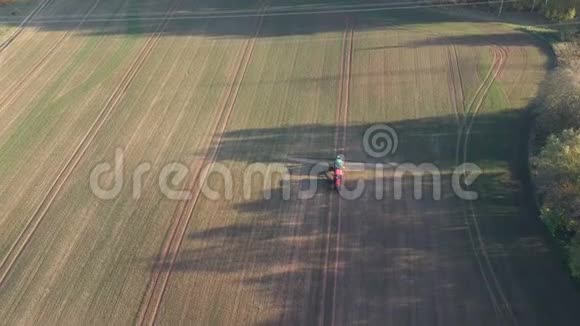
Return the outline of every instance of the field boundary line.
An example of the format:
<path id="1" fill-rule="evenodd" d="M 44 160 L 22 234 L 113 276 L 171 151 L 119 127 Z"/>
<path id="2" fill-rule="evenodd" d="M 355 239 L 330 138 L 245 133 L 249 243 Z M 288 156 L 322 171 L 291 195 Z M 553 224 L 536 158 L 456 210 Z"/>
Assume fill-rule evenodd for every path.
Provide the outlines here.
<path id="1" fill-rule="evenodd" d="M 186 231 L 201 193 L 202 187 L 197 187 L 195 194 L 190 197 L 183 206 L 176 208 L 177 219 L 170 231 L 169 236 L 162 248 L 161 265 L 159 270 L 154 271 L 137 319 L 137 325 L 153 325 L 157 317 L 166 289 L 170 277 Z M 210 167 L 215 161 L 219 152 L 219 144 L 232 114 L 242 82 L 252 57 L 257 39 L 261 31 L 264 16 L 260 16 L 255 33 L 252 38 L 245 41 L 243 53 L 236 67 L 232 84 L 221 103 L 223 103 L 210 140 L 210 145 L 213 138 L 218 135 L 217 147 L 208 150 L 203 161 Z M 192 188 L 196 187 L 195 182 L 204 183 L 210 171 L 201 167 L 195 177 L 191 179 Z M 267 9 L 263 6 L 262 12 Z M 166 271 L 162 269 L 167 265 Z"/>
<path id="2" fill-rule="evenodd" d="M 32 19 L 35 16 L 39 13 L 42 12 L 51 0 L 44 0 L 38 4 L 21 22 L 16 28 L 16 30 L 5 40 L 0 44 L 0 54 L 21 34 L 25 27 Z"/>
<path id="3" fill-rule="evenodd" d="M 7 276 L 45 216 L 60 191 L 84 155 L 111 113 L 117 105 L 127 89 L 156 44 L 162 31 L 166 26 L 168 21 L 164 21 L 158 25 L 156 30 L 149 38 L 127 70 L 121 81 L 103 107 L 103 108 L 73 153 L 59 173 L 49 189 L 49 190 L 11 247 L 6 255 L 0 263 L 0 287 L 1 289 Z M 165 15 L 169 16 L 173 10 L 171 7 Z"/>
<path id="4" fill-rule="evenodd" d="M 73 32 L 80 28 L 85 23 L 86 19 L 97 7 L 100 4 L 101 0 L 96 0 L 93 6 L 89 10 L 82 21 L 77 26 L 70 30 L 69 30 L 51 46 L 45 55 L 34 65 L 32 69 L 21 78 L 11 89 L 6 92 L 6 96 L 0 100 L 0 114 L 7 109 L 35 79 L 40 71 L 46 66 L 65 42 L 69 39 Z"/>

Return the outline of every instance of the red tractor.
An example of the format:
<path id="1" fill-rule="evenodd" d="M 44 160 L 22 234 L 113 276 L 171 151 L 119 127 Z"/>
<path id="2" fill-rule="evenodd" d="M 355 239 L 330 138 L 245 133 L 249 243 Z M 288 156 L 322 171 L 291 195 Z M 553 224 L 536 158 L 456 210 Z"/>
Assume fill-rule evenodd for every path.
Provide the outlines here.
<path id="1" fill-rule="evenodd" d="M 336 159 L 330 164 L 329 171 L 332 172 L 332 180 L 335 190 L 339 190 L 342 185 L 343 181 L 344 171 L 344 157 L 341 153 L 341 155 L 337 155 Z"/>
<path id="2" fill-rule="evenodd" d="M 335 189 L 339 190 L 341 187 L 343 182 L 343 178 L 344 170 L 342 169 L 334 169 L 333 178 L 333 182 Z"/>

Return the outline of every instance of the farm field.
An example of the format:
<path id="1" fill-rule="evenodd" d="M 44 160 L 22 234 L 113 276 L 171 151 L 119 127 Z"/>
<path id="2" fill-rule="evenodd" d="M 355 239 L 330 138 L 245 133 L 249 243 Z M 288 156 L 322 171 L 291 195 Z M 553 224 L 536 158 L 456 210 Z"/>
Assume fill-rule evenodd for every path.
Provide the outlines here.
<path id="1" fill-rule="evenodd" d="M 500 23 L 470 21 L 444 13 L 444 9 L 402 8 L 401 2 L 215 1 L 43 0 L 22 5 L 18 15 L 0 11 L 0 165 L 0 319 L 7 324 L 251 324 L 524 325 L 569 325 L 580 319 L 580 292 L 575 288 L 532 207 L 522 180 L 521 154 L 526 145 L 526 112 L 551 65 L 551 59 L 537 39 Z M 338 151 L 345 154 L 348 161 L 370 164 L 432 163 L 442 171 L 441 199 L 431 196 L 434 184 L 424 186 L 424 198 L 416 200 L 411 178 L 404 178 L 401 198 L 394 198 L 396 176 L 389 168 L 380 176 L 370 169 L 347 172 L 344 186 L 350 190 L 360 181 L 366 188 L 354 201 L 341 196 L 318 175 L 310 174 L 315 161 L 329 162 Z M 397 132 L 398 146 L 387 158 L 372 158 L 363 148 L 366 129 L 385 123 Z M 451 171 L 465 161 L 477 164 L 484 172 L 471 189 L 480 193 L 476 201 L 461 200 L 452 192 Z M 161 189 L 159 177 L 175 165 L 189 169 L 182 179 L 165 185 L 171 194 L 188 189 L 190 196 L 177 200 Z M 103 188 L 120 191 L 106 199 L 91 187 L 92 174 L 105 163 L 122 168 L 97 180 Z M 271 180 L 245 177 L 249 168 L 261 166 L 290 170 L 288 181 L 276 173 Z M 231 182 L 207 171 L 207 167 L 231 172 Z M 319 189 L 307 199 L 299 197 L 311 183 Z M 380 200 L 377 179 L 386 187 Z M 207 188 L 219 196 L 209 199 Z"/>

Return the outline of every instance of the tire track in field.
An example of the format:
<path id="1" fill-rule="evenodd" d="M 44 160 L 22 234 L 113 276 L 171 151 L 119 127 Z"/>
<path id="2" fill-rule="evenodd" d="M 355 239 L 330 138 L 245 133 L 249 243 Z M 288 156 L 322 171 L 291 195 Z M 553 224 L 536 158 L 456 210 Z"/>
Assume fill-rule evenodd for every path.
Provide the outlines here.
<path id="1" fill-rule="evenodd" d="M 11 271 L 15 263 L 27 245 L 40 224 L 60 191 L 78 164 L 112 112 L 115 109 L 136 75 L 152 51 L 168 22 L 168 19 L 158 24 L 156 29 L 143 46 L 119 83 L 103 107 L 103 108 L 71 156 L 66 162 L 49 189 L 42 201 L 26 224 L 24 228 L 8 251 L 6 255 L 0 263 L 0 289 L 1 289 L 7 276 Z M 166 17 L 170 17 L 176 3 L 175 1 L 166 13 Z"/>
<path id="2" fill-rule="evenodd" d="M 0 138 L 2 138 L 3 133 L 7 131 L 11 128 L 13 124 L 17 122 L 23 112 L 17 112 L 4 126 L 0 126 L 1 127 L 0 134 Z M 68 52 L 66 57 L 60 58 L 58 59 L 64 60 L 65 63 L 71 61 L 77 53 L 74 51 L 83 51 L 82 46 L 79 45 L 79 48 L 75 48 L 75 49 Z M 52 72 L 47 75 L 46 83 L 52 83 L 56 79 L 61 71 L 58 69 L 52 69 Z M 37 101 L 37 97 L 42 93 L 46 93 L 46 89 L 39 87 L 36 91 L 32 93 L 29 97 L 32 101 Z M 94 64 L 94 66 L 90 73 L 87 73 L 86 76 L 91 76 L 98 69 L 100 64 L 109 58 L 103 57 L 99 59 L 98 64 Z M 56 101 L 68 94 L 72 94 L 77 89 L 74 87 L 70 90 L 69 90 L 63 95 L 58 94 L 54 99 Z M 76 106 L 82 106 L 91 100 L 96 95 L 93 95 L 86 99 L 83 103 L 80 103 Z M 6 107 L 2 107 L 2 100 L 0 100 L 0 113 L 9 107 L 7 104 Z M 116 8 L 119 10 L 123 6 L 127 4 L 129 0 L 125 0 L 121 4 L 121 6 Z M 26 90 L 30 83 L 29 83 L 23 88 L 18 91 L 22 92 Z M 83 22 L 74 28 L 79 29 Z M 40 70 L 45 67 L 44 66 L 37 69 Z M 97 2 L 101 3 L 101 0 L 97 0 Z M 69 77 L 65 79 L 69 82 Z M 0 140 L 0 146 L 3 144 Z M 12 100 L 9 104 L 13 104 Z M 63 85 L 64 89 L 67 88 Z M 25 78 L 31 78 L 30 76 Z M 75 86 L 79 88 L 79 85 Z M 100 44 L 101 40 L 98 41 Z M 0 195 L 2 192 L 0 190 Z"/>
<path id="3" fill-rule="evenodd" d="M 506 314 L 512 324 L 517 325 L 517 321 L 491 263 L 480 230 L 474 206 L 470 200 L 469 204 L 470 216 L 471 221 L 465 220 L 468 227 L 468 234 L 472 248 L 491 300 L 498 317 L 505 319 Z M 463 131 L 466 131 L 463 140 L 463 154 L 462 163 L 467 163 L 467 152 L 471 131 L 477 117 L 486 100 L 490 90 L 500 74 L 503 72 L 509 53 L 507 49 L 500 45 L 495 45 L 490 48 L 494 59 L 493 63 L 486 77 L 478 89 L 469 106 L 466 119 L 459 129 L 457 146 L 459 147 Z M 457 148 L 456 155 L 456 161 L 459 162 L 459 148 Z M 486 273 L 486 268 L 489 273 L 489 279 Z"/>
<path id="4" fill-rule="evenodd" d="M 297 204 L 292 209 L 290 215 L 292 227 L 291 233 L 292 245 L 289 255 L 289 264 L 288 268 L 289 272 L 287 277 L 280 290 L 280 295 L 283 309 L 276 324 L 279 325 L 285 325 L 290 324 L 285 321 L 287 311 L 286 307 L 290 307 L 292 298 L 291 293 L 295 278 L 292 272 L 298 270 L 299 263 L 298 262 L 300 251 L 297 247 L 300 245 L 300 240 L 296 240 L 299 235 L 299 231 L 303 231 L 304 220 L 306 217 L 306 205 L 305 200 L 301 200 L 299 199 Z M 299 189 L 305 189 L 308 185 L 308 179 L 299 180 Z M 299 170 L 300 175 L 309 173 L 304 167 Z M 299 190 L 296 196 L 299 196 Z"/>
<path id="5" fill-rule="evenodd" d="M 520 47 L 517 47 L 518 51 L 519 51 L 524 63 L 521 69 L 520 68 L 519 76 L 512 82 L 512 86 L 506 95 L 508 102 L 512 98 L 515 91 L 519 84 L 523 82 L 527 71 L 528 71 L 529 61 L 528 53 L 527 49 L 522 46 L 518 46 Z"/>
<path id="6" fill-rule="evenodd" d="M 66 92 L 62 97 L 72 93 L 79 87 L 86 84 L 101 67 L 109 58 L 105 55 L 100 55 L 100 57 L 96 63 L 94 63 L 90 71 L 85 74 L 87 79 Z M 98 89 L 93 89 L 84 100 L 77 104 L 77 107 L 84 107 L 98 96 Z M 3 133 L 7 130 L 17 121 L 19 114 L 18 114 L 10 120 L 6 125 L 0 128 L 0 139 L 2 138 Z M 6 184 L 11 184 L 18 176 L 21 171 L 25 169 L 25 165 L 21 165 L 12 175 L 8 180 Z M 32 94 L 29 98 L 35 98 L 45 90 L 41 88 Z M 57 70 L 49 76 L 48 82 L 53 82 L 57 74 Z M 0 196 L 7 192 L 7 188 L 0 189 Z M 73 57 L 74 53 L 64 58 L 69 61 Z M 110 45 L 109 43 L 104 49 L 109 49 Z M 4 144 L 1 139 L 0 142 L 0 147 Z M 66 79 L 70 82 L 70 78 L 74 78 L 74 76 Z M 122 3 L 126 4 L 127 0 Z M 38 174 L 34 174 L 31 176 L 35 176 Z M 100 39 L 99 43 L 101 43 Z"/>
<path id="7" fill-rule="evenodd" d="M 475 119 L 473 106 L 480 96 L 485 97 L 483 91 L 485 87 L 491 79 L 496 66 L 498 62 L 497 52 L 493 46 L 490 50 L 493 57 L 492 65 L 484 79 L 478 88 L 467 109 L 466 117 L 459 128 L 456 149 L 456 161 L 458 165 L 462 142 L 466 139 L 467 135 L 464 136 L 464 130 L 467 134 L 466 125 L 470 124 L 471 120 Z M 485 267 L 480 256 L 476 245 L 474 233 L 471 227 L 472 225 L 465 215 L 464 218 L 468 228 L 467 228 L 469 240 L 473 252 L 486 288 L 488 292 L 491 301 L 497 318 L 502 318 L 500 307 L 498 303 L 498 298 L 493 290 L 489 279 L 485 271 Z M 465 163 L 466 159 L 464 156 L 463 163 Z"/>
<path id="8" fill-rule="evenodd" d="M 455 113 L 459 123 L 457 135 L 456 152 L 456 164 L 460 164 L 461 148 L 463 144 L 463 163 L 467 163 L 467 148 L 469 141 L 469 137 L 476 118 L 484 103 L 489 91 L 499 75 L 503 72 L 510 50 L 498 44 L 495 44 L 489 48 L 493 56 L 493 63 L 484 79 L 466 109 L 463 104 L 463 119 L 459 120 L 460 111 Z M 478 250 L 475 244 L 475 239 L 471 225 L 465 216 L 471 245 L 486 287 L 488 291 L 497 316 L 501 318 L 502 312 L 502 308 L 498 302 L 498 298 L 492 289 L 490 281 L 485 272 L 486 266 L 492 276 L 490 276 L 502 302 L 503 309 L 505 309 L 513 324 L 518 324 L 507 300 L 490 261 L 482 239 L 474 208 L 472 202 L 470 202 L 471 217 L 475 230 L 475 234 L 485 261 L 485 266 L 478 254 Z M 464 95 L 463 80 L 460 68 L 458 62 L 458 56 L 456 46 L 452 45 L 452 53 L 458 72 L 460 92 L 464 101 Z M 393 25 L 397 29 L 409 30 L 423 34 L 440 36 L 443 34 L 437 33 L 420 31 Z M 457 95 L 457 91 L 453 89 L 452 93 Z"/>
<path id="9" fill-rule="evenodd" d="M 73 28 L 67 31 L 51 46 L 43 57 L 22 77 L 20 79 L 11 89 L 6 92 L 6 96 L 0 100 L 0 113 L 7 109 L 15 100 L 19 98 L 22 93 L 38 76 L 41 71 L 50 61 L 56 54 L 58 49 L 60 49 L 65 42 L 70 38 L 74 31 L 78 30 L 85 22 L 90 15 L 97 7 L 100 4 L 101 0 L 96 0 L 89 10 L 84 16 L 82 20 Z"/>
<path id="10" fill-rule="evenodd" d="M 330 192 L 328 203 L 327 228 L 326 233 L 326 244 L 323 269 L 322 272 L 322 289 L 321 293 L 322 297 L 321 300 L 319 320 L 318 319 L 319 326 L 323 326 L 325 324 L 326 316 L 326 297 L 328 278 L 328 268 L 330 257 L 330 249 L 332 229 L 333 201 L 334 191 Z M 337 149 L 338 145 L 339 133 L 338 122 L 341 115 L 340 113 L 342 105 L 343 82 L 345 54 L 346 50 L 348 30 L 348 25 L 343 33 L 341 53 L 342 53 L 341 63 L 338 76 L 339 81 L 338 98 L 335 116 L 336 116 L 334 140 L 334 148 Z"/>
<path id="11" fill-rule="evenodd" d="M 464 119 L 465 117 L 465 95 L 463 77 L 461 70 L 461 68 L 459 62 L 459 57 L 456 45 L 454 44 L 452 45 L 453 53 L 453 57 L 454 61 L 457 71 L 457 75 L 459 79 L 459 94 L 460 106 L 462 110 L 462 115 Z"/>
<path id="12" fill-rule="evenodd" d="M 448 52 L 448 64 L 451 69 L 449 71 L 449 77 L 448 77 L 451 82 L 449 89 L 451 99 L 458 126 L 462 124 L 466 114 L 465 110 L 463 82 L 456 46 L 455 44 L 451 44 L 451 46 L 447 48 Z"/>
<path id="13" fill-rule="evenodd" d="M 210 146 L 198 171 L 188 184 L 187 189 L 193 189 L 188 199 L 183 204 L 178 206 L 174 214 L 175 222 L 162 248 L 158 268 L 154 268 L 150 283 L 143 299 L 139 314 L 137 318 L 137 325 L 153 325 L 158 315 L 159 308 L 162 302 L 165 291 L 181 246 L 195 207 L 201 195 L 202 187 L 209 174 L 211 167 L 215 161 L 220 150 L 219 145 L 213 148 Z M 216 144 L 220 144 L 225 130 L 229 122 L 246 72 L 253 55 L 256 41 L 261 31 L 263 20 L 263 14 L 258 19 L 256 31 L 253 37 L 246 40 L 243 47 L 242 55 L 236 66 L 232 83 L 221 103 L 218 118 L 213 128 L 212 136 L 209 140 L 210 144 L 213 138 L 217 138 Z M 265 13 L 267 7 L 262 7 L 261 14 Z"/>
<path id="14" fill-rule="evenodd" d="M 2 53 L 22 32 L 28 23 L 38 14 L 43 11 L 51 0 L 43 0 L 29 13 L 16 28 L 16 30 L 4 41 L 0 45 L 0 53 Z M 83 17 L 83 21 L 86 20 L 87 16 Z"/>
<path id="15" fill-rule="evenodd" d="M 463 120 L 459 126 L 458 131 L 458 136 L 456 142 L 456 163 L 459 164 L 459 159 L 461 152 L 462 147 L 461 146 L 464 142 L 464 138 L 466 133 L 466 129 L 470 123 L 475 117 L 473 114 L 473 108 L 476 101 L 481 97 L 485 98 L 485 94 L 482 93 L 485 87 L 489 82 L 492 77 L 493 73 L 498 62 L 497 54 L 495 48 L 491 46 L 490 50 L 492 54 L 493 59 L 492 65 L 481 83 L 467 106 Z"/>
<path id="16" fill-rule="evenodd" d="M 501 46 L 493 46 L 491 51 L 494 51 L 495 62 L 490 71 L 489 78 L 487 84 L 483 90 L 479 99 L 474 101 L 475 106 L 470 109 L 471 113 L 471 118 L 466 124 L 467 129 L 465 135 L 463 157 L 463 163 L 467 162 L 467 148 L 469 141 L 471 130 L 478 115 L 484 103 L 491 88 L 494 84 L 499 76 L 504 70 L 508 55 L 508 51 L 505 47 Z"/>
<path id="17" fill-rule="evenodd" d="M 322 282 L 322 286 L 321 313 L 319 319 L 319 325 L 324 325 L 330 322 L 330 325 L 334 325 L 336 316 L 336 297 L 340 267 L 340 248 L 342 209 L 342 203 L 340 195 L 335 199 L 334 188 L 329 195 L 326 238 L 326 246 Z M 338 101 L 336 111 L 336 116 L 334 142 L 334 148 L 337 153 L 343 153 L 346 149 L 346 140 L 348 121 L 348 113 L 350 98 L 350 83 L 352 75 L 351 71 L 352 67 L 352 60 L 354 49 L 354 27 L 351 21 L 347 17 L 345 30 L 343 34 L 341 66 L 339 72 L 339 84 Z M 334 246 L 334 250 L 331 249 L 334 213 L 336 216 L 336 229 Z M 329 264 L 331 251 L 335 251 L 335 254 L 333 266 L 329 268 Z M 332 268 L 332 289 L 327 285 L 329 282 L 329 269 Z M 327 302 L 326 297 L 330 290 L 330 302 Z"/>
<path id="18" fill-rule="evenodd" d="M 77 106 L 82 107 L 86 105 L 93 100 L 94 100 L 98 93 L 95 89 L 94 91 L 90 92 L 88 96 L 84 100 L 80 102 Z M 22 164 L 17 170 L 12 173 L 12 177 L 10 177 L 6 183 L 8 185 L 10 184 L 20 175 L 21 171 L 25 169 L 26 165 Z M 92 75 L 101 65 L 101 64 L 107 60 L 107 56 L 102 56 L 98 63 L 93 66 L 92 70 L 87 74 Z M 8 122 L 7 126 L 0 130 L 0 138 L 2 138 L 2 133 L 9 128 L 16 121 L 17 117 L 15 117 L 9 122 Z M 8 191 L 7 187 L 0 190 L 0 197 Z M 30 177 L 34 177 L 38 175 L 38 173 L 35 173 Z M 0 141 L 0 147 L 4 144 Z M 42 158 L 46 159 L 46 155 Z M 34 96 L 36 96 L 36 92 Z"/>
<path id="19" fill-rule="evenodd" d="M 499 281 L 489 258 L 480 230 L 476 212 L 472 200 L 469 203 L 471 213 L 470 215 L 480 249 L 480 251 L 484 259 L 491 278 L 501 301 L 500 311 L 503 310 L 513 325 L 518 325 L 517 320 L 505 295 L 505 293 Z M 468 146 L 470 133 L 475 120 L 484 103 L 489 91 L 499 76 L 503 73 L 509 54 L 509 49 L 500 45 L 495 45 L 496 56 L 498 61 L 495 67 L 493 76 L 491 81 L 486 88 L 482 97 L 475 108 L 472 119 L 466 133 L 463 162 L 467 162 L 467 148 Z"/>
<path id="20" fill-rule="evenodd" d="M 348 48 L 347 53 L 348 57 L 345 64 L 346 76 L 344 91 L 343 113 L 342 120 L 342 135 L 341 152 L 346 151 L 346 138 L 347 134 L 350 98 L 350 84 L 352 76 L 352 60 L 354 49 L 354 33 L 355 35 L 354 27 L 350 21 L 349 26 Z M 340 268 L 340 246 L 342 218 L 342 203 L 341 196 L 338 196 L 337 228 L 336 237 L 336 254 L 334 268 L 334 279 L 332 299 L 332 312 L 331 325 L 335 325 L 336 315 L 336 299 Z"/>

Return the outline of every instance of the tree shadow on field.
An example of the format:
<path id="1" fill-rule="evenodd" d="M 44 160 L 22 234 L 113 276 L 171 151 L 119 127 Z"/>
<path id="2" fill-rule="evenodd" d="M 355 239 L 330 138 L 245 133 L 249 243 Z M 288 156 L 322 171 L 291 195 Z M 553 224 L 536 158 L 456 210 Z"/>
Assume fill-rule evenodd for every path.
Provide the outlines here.
<path id="1" fill-rule="evenodd" d="M 27 23 L 27 27 L 49 31 L 78 30 L 87 35 L 149 35 L 158 31 L 163 35 L 198 35 L 212 37 L 255 37 L 257 21 L 263 7 L 269 8 L 258 37 L 268 37 L 317 34 L 344 30 L 346 19 L 360 30 L 415 24 L 427 24 L 447 22 L 474 22 L 473 16 L 468 19 L 446 14 L 445 9 L 452 13 L 452 8 L 444 8 L 438 11 L 416 8 L 404 9 L 405 4 L 395 0 L 391 1 L 372 0 L 361 2 L 355 1 L 321 0 L 314 2 L 306 0 L 276 0 L 267 2 L 256 0 L 195 0 L 130 1 L 102 0 L 94 7 L 94 2 L 80 1 L 76 4 L 63 1 L 54 1 L 49 3 L 46 8 Z M 3 26 L 18 26 L 24 17 L 0 17 Z M 173 13 L 166 26 L 159 30 L 165 15 L 169 10 Z"/>
<path id="2" fill-rule="evenodd" d="M 473 47 L 490 46 L 517 47 L 524 47 L 532 45 L 540 49 L 549 58 L 544 69 L 552 69 L 556 64 L 556 60 L 553 49 L 549 43 L 534 37 L 521 28 L 514 31 L 508 31 L 501 33 L 497 32 L 492 32 L 484 34 L 472 35 L 466 35 L 440 36 L 407 43 L 401 46 L 417 47 L 444 46 L 450 44 Z"/>
<path id="3" fill-rule="evenodd" d="M 341 140 L 344 132 L 346 140 L 344 153 L 348 162 L 370 163 L 409 162 L 413 163 L 432 162 L 440 165 L 441 169 L 448 169 L 455 165 L 456 146 L 458 134 L 457 116 L 450 116 L 433 117 L 384 123 L 394 130 L 398 145 L 395 151 L 384 159 L 375 159 L 364 151 L 365 135 L 372 128 L 379 124 L 361 124 L 351 123 L 346 130 L 338 129 L 333 125 L 325 125 L 317 124 L 297 126 L 289 126 L 285 128 L 268 128 L 248 129 L 229 131 L 220 136 L 221 141 L 213 144 L 219 150 L 218 161 L 243 161 L 247 163 L 261 162 L 266 163 L 291 163 L 302 160 L 329 162 L 335 157 L 334 143 L 335 135 Z M 517 111 L 505 111 L 498 113 L 482 115 L 475 121 L 470 133 L 470 145 L 478 149 L 468 153 L 468 160 L 473 161 L 507 162 L 514 156 L 510 151 L 514 134 L 519 131 L 515 129 L 522 113 Z M 206 150 L 194 154 L 202 155 Z M 396 140 L 390 134 L 390 140 Z"/>
<path id="4" fill-rule="evenodd" d="M 27 25 L 31 27 L 46 30 L 67 30 L 77 28 L 89 35 L 110 34 L 148 34 L 156 32 L 166 12 L 173 12 L 172 18 L 161 33 L 165 35 L 193 35 L 254 37 L 256 23 L 263 7 L 268 7 L 268 12 L 260 36 L 275 36 L 313 34 L 331 31 L 341 31 L 345 29 L 344 21 L 346 17 L 359 22 L 359 26 L 384 26 L 398 20 L 408 23 L 418 22 L 461 21 L 442 14 L 425 13 L 415 10 L 391 10 L 401 6 L 400 2 L 370 1 L 363 2 L 327 0 L 313 1 L 279 0 L 272 1 L 244 0 L 178 0 L 146 1 L 138 3 L 108 0 L 101 0 L 97 6 L 93 8 L 94 2 L 80 2 L 76 5 L 55 1 L 50 3 L 45 10 L 31 20 Z M 4 25 L 18 26 L 24 17 L 4 17 Z M 385 10 L 367 11 L 374 8 L 384 8 Z M 89 11 L 90 15 L 83 19 Z"/>
<path id="5" fill-rule="evenodd" d="M 524 33 L 514 32 L 496 33 L 483 35 L 471 35 L 449 36 L 436 37 L 424 40 L 409 43 L 410 46 L 439 46 L 448 44 L 452 44 L 470 46 L 487 46 L 491 45 L 510 46 L 530 46 L 530 36 Z"/>
<path id="6" fill-rule="evenodd" d="M 216 217 L 229 214 L 236 217 L 224 224 L 189 233 L 173 269 L 178 273 L 228 276 L 257 298 L 262 308 L 276 317 L 260 321 L 260 325 L 329 323 L 333 317 L 346 324 L 399 325 L 415 322 L 429 324 L 438 318 L 445 325 L 498 324 L 486 287 L 496 285 L 483 283 L 482 273 L 497 280 L 518 321 L 524 324 L 571 324 L 580 317 L 577 305 L 580 299 L 535 213 L 529 210 L 530 205 L 514 170 L 522 168 L 515 150 L 527 136 L 524 126 L 526 118 L 522 110 L 483 114 L 477 118 L 471 135 L 467 160 L 483 165 L 484 175 L 473 185 L 481 197 L 472 205 L 453 196 L 448 173 L 443 173 L 442 199 L 437 200 L 430 196 L 432 186 L 427 178 L 423 200 L 413 198 L 412 178 L 404 178 L 401 199 L 394 198 L 392 175 L 386 173 L 382 180 L 388 189 L 382 199 L 377 199 L 377 177 L 346 172 L 345 189 L 354 189 L 358 178 L 365 179 L 365 191 L 355 200 L 339 199 L 327 180 L 318 179 L 319 190 L 309 199 L 297 199 L 298 191 L 305 188 L 309 182 L 308 163 L 287 162 L 292 168 L 290 200 L 283 199 L 283 188 L 277 183 L 264 189 L 273 192 L 269 200 L 260 193 L 249 199 L 233 201 L 230 206 L 236 212 L 216 211 Z M 219 147 L 218 162 L 263 163 L 279 163 L 292 156 L 327 161 L 335 154 L 333 150 L 335 127 L 331 125 L 301 125 L 279 128 L 238 130 L 226 132 L 215 146 Z M 386 122 L 398 132 L 399 144 L 396 154 L 388 158 L 389 162 L 435 162 L 445 171 L 455 167 L 457 125 L 455 115 L 421 119 Z M 347 161 L 379 162 L 365 154 L 361 144 L 365 131 L 372 125 L 354 124 L 347 127 Z M 494 270 L 493 276 L 486 266 L 482 272 L 477 268 L 484 258 L 479 242 L 469 237 L 480 233 L 485 244 L 486 256 Z M 151 266 L 154 270 L 167 270 L 160 257 L 152 257 Z M 219 298 L 230 293 L 217 289 Z M 474 314 L 461 314 L 469 308 Z M 335 236 L 340 227 L 340 240 Z"/>

